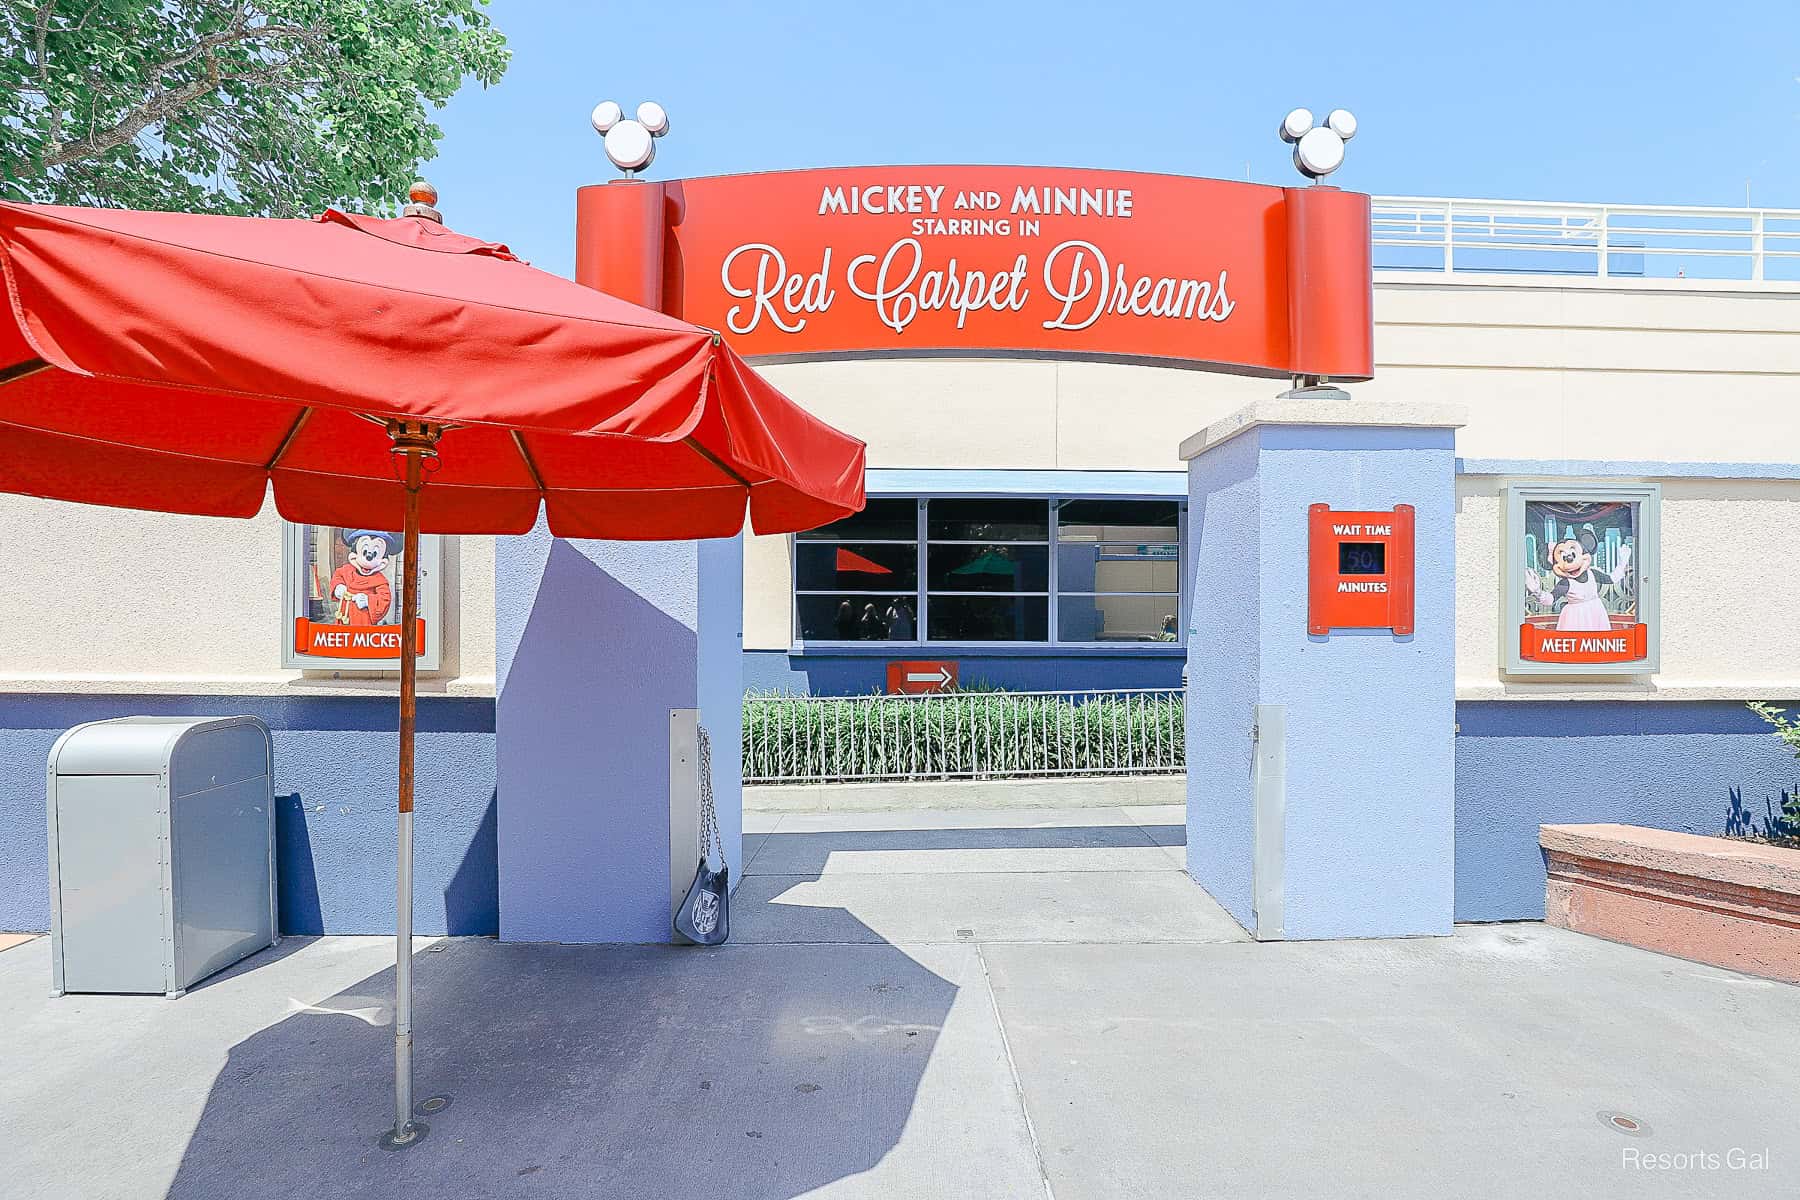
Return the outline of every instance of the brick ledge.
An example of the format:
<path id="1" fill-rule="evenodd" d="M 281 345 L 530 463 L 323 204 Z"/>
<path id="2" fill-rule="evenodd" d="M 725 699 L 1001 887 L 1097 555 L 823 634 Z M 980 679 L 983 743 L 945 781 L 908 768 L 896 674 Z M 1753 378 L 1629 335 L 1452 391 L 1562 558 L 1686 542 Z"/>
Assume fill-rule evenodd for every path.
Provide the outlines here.
<path id="1" fill-rule="evenodd" d="M 1738 840 L 1613 824 L 1540 826 L 1540 844 L 1546 856 L 1546 921 L 1562 928 L 1753 975 L 1800 984 L 1800 851 Z"/>

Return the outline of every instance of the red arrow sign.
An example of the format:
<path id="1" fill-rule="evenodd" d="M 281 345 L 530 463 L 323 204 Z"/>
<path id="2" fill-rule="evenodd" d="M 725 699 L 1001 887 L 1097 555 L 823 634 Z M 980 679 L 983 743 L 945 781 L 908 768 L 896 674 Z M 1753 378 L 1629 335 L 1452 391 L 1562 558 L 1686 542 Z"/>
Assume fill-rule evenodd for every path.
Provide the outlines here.
<path id="1" fill-rule="evenodd" d="M 894 660 L 887 664 L 886 681 L 888 694 L 919 694 L 953 691 L 958 680 L 958 663 L 947 660 Z"/>

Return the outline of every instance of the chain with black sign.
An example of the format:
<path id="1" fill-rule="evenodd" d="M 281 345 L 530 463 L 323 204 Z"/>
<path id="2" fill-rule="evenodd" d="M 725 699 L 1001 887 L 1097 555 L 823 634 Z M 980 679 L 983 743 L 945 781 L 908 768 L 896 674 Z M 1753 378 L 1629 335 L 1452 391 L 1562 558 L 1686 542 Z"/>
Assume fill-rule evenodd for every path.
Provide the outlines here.
<path id="1" fill-rule="evenodd" d="M 701 817 L 700 856 L 694 879 L 673 921 L 675 931 L 688 942 L 708 946 L 723 944 L 729 936 L 729 870 L 719 829 L 714 799 L 710 737 L 704 727 L 697 727 L 699 784 Z M 715 872 L 709 865 L 709 854 L 716 846 L 719 866 Z"/>

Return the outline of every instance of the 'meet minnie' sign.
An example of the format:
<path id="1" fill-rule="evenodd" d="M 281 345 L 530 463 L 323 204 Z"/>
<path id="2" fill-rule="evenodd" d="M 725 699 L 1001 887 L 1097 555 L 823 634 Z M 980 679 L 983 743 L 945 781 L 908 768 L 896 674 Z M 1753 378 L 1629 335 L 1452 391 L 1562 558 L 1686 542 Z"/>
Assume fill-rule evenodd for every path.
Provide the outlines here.
<path id="1" fill-rule="evenodd" d="M 743 354 L 811 358 L 835 353 L 1004 351 L 1163 360 L 1252 374 L 1367 378 L 1372 372 L 1368 197 L 1324 188 L 1289 189 L 1205 179 L 1066 169 L 1002 167 L 892 167 L 789 172 L 648 184 L 622 183 L 582 189 L 578 274 L 583 281 L 723 332 Z"/>

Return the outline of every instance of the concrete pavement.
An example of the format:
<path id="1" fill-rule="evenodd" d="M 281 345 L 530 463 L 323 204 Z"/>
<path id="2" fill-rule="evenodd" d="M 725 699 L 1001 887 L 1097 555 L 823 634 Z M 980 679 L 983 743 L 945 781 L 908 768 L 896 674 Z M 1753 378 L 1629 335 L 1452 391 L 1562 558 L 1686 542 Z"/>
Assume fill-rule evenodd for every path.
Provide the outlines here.
<path id="1" fill-rule="evenodd" d="M 1116 810 L 753 815 L 731 944 L 719 950 L 498 944 L 481 938 L 419 945 L 417 1096 L 449 1095 L 423 1144 L 398 1155 L 376 1149 L 391 1087 L 390 942 L 367 938 L 292 939 L 172 1001 L 154 997 L 48 997 L 47 939 L 0 955 L 0 1197 L 586 1197 L 783 1200 L 793 1197 L 1184 1197 L 1793 1196 L 1800 1169 L 1789 1131 L 1800 1071 L 1783 1038 L 1800 1024 L 1800 990 L 1533 925 L 1465 927 L 1453 939 L 1255 946 L 1182 872 L 1178 809 Z M 1602 1123 L 1600 1112 L 1627 1112 L 1649 1131 L 1632 1137 Z"/>

